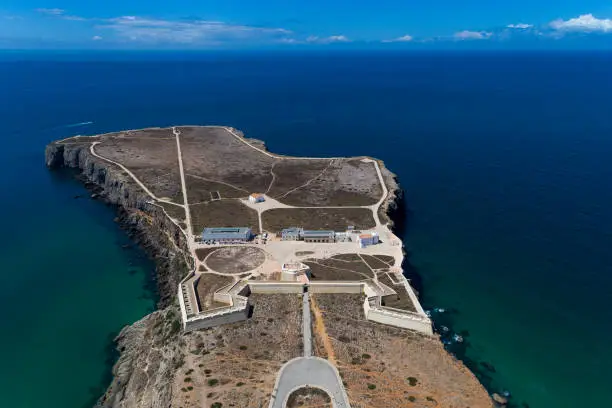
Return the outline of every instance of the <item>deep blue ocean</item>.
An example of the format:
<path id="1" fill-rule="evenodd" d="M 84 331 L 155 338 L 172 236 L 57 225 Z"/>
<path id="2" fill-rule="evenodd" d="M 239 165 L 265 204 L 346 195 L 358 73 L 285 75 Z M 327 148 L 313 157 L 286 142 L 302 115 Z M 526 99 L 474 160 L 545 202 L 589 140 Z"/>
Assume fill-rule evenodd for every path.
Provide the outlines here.
<path id="1" fill-rule="evenodd" d="M 451 349 L 473 369 L 491 391 L 510 390 L 514 405 L 541 408 L 612 407 L 608 378 L 612 357 L 612 53 L 584 52 L 332 52 L 100 53 L 0 52 L 1 185 L 2 243 L 0 247 L 0 302 L 4 315 L 0 348 L 5 351 L 0 376 L 0 405 L 9 407 L 80 408 L 90 405 L 108 384 L 113 336 L 124 326 L 151 311 L 156 299 L 149 285 L 154 265 L 136 248 L 122 249 L 128 238 L 113 222 L 114 210 L 90 199 L 68 172 L 49 172 L 44 166 L 44 147 L 49 141 L 77 134 L 92 134 L 123 129 L 186 124 L 228 124 L 264 141 L 273 152 L 300 155 L 369 155 L 381 158 L 398 177 L 406 193 L 405 228 L 400 229 L 410 256 L 407 271 L 420 291 L 425 308 L 444 307 L 448 312 L 434 315 L 437 323 L 464 334 L 465 343 Z"/>

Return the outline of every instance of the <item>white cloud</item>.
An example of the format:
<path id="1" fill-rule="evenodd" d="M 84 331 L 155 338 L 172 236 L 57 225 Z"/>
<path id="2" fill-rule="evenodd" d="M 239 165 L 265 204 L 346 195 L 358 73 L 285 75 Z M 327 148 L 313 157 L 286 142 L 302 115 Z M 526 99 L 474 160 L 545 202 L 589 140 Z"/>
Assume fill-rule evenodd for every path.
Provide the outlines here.
<path id="1" fill-rule="evenodd" d="M 481 40 L 490 38 L 493 34 L 494 33 L 482 31 L 475 31 L 463 30 L 465 31 L 458 32 L 454 34 L 454 38 L 458 40 Z"/>
<path id="2" fill-rule="evenodd" d="M 103 37 L 96 35 L 92 37 L 93 42 L 94 41 L 98 41 L 103 39 Z"/>
<path id="3" fill-rule="evenodd" d="M 57 8 L 42 8 L 35 10 L 40 13 L 71 21 L 87 21 L 95 23 L 95 28 L 108 30 L 121 39 L 138 42 L 155 43 L 213 44 L 219 44 L 229 41 L 258 41 L 271 40 L 278 41 L 283 38 L 290 40 L 291 31 L 281 28 L 260 27 L 197 19 L 183 20 L 170 20 L 132 16 L 123 16 L 105 19 L 97 18 L 86 18 L 78 16 L 67 15 L 65 10 Z M 340 39 L 330 37 L 329 41 L 340 41 Z M 99 36 L 94 36 L 92 40 L 100 40 Z"/>
<path id="4" fill-rule="evenodd" d="M 550 26 L 554 29 L 560 31 L 570 31 L 593 32 L 597 31 L 606 32 L 612 32 L 612 19 L 599 19 L 590 14 L 586 14 L 578 17 L 567 20 L 558 19 L 550 23 Z"/>
<path id="5" fill-rule="evenodd" d="M 404 42 L 409 42 L 414 40 L 415 39 L 411 36 L 409 35 L 405 35 L 400 37 L 388 40 L 382 40 L 383 43 Z"/>
<path id="6" fill-rule="evenodd" d="M 306 38 L 306 42 L 309 43 L 316 43 L 325 44 L 343 42 L 350 42 L 351 40 L 345 36 L 343 35 L 331 35 L 333 36 L 326 37 L 310 36 Z"/>
<path id="7" fill-rule="evenodd" d="M 289 35 L 290 31 L 280 28 L 271 28 L 232 24 L 217 21 L 197 20 L 169 20 L 146 18 L 134 16 L 123 16 L 102 21 L 97 27 L 113 31 L 120 37 L 133 41 L 148 42 L 195 43 L 205 43 L 209 44 L 218 43 L 229 40 L 247 40 L 283 37 Z"/>
<path id="8" fill-rule="evenodd" d="M 86 19 L 82 17 L 71 15 L 67 15 L 65 10 L 64 9 L 54 8 L 39 8 L 34 11 L 40 12 L 39 13 L 51 16 L 59 17 L 66 20 L 77 21 L 85 21 Z"/>
<path id="9" fill-rule="evenodd" d="M 43 14 L 58 16 L 63 15 L 65 12 L 65 10 L 57 8 L 37 8 L 36 11 Z"/>
<path id="10" fill-rule="evenodd" d="M 528 29 L 533 27 L 533 25 L 532 24 L 528 24 L 521 23 L 517 24 L 510 24 L 506 26 L 507 28 L 514 29 Z"/>

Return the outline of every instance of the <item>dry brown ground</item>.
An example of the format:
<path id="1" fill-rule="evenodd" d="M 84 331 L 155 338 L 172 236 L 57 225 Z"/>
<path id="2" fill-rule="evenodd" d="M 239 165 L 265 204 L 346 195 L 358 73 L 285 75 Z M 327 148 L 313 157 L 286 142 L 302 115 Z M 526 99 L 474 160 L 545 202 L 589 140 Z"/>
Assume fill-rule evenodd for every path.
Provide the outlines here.
<path id="1" fill-rule="evenodd" d="M 192 333 L 182 338 L 188 343 L 184 346 L 191 351 L 173 385 L 173 407 L 194 408 L 211 407 L 213 403 L 218 402 L 224 407 L 256 408 L 267 407 L 278 371 L 283 363 L 302 354 L 301 314 L 301 295 L 262 295 L 252 294 L 250 300 L 254 306 L 252 318 L 247 321 Z"/>
<path id="2" fill-rule="evenodd" d="M 187 187 L 189 203 L 191 204 L 209 202 L 219 199 L 238 198 L 245 198 L 251 193 L 219 182 L 213 182 L 206 180 L 199 176 L 192 175 L 188 173 L 185 175 Z"/>
<path id="3" fill-rule="evenodd" d="M 161 202 L 157 202 L 157 204 L 163 207 L 170 217 L 174 218 L 180 222 L 184 222 L 186 218 L 184 208 L 180 207 L 174 205 Z"/>
<path id="4" fill-rule="evenodd" d="M 216 302 L 214 299 L 214 293 L 220 289 L 233 283 L 234 279 L 231 277 L 223 276 L 210 273 L 203 273 L 199 279 L 196 288 L 196 293 L 200 310 L 208 310 L 228 306 L 228 304 L 220 302 Z"/>
<path id="5" fill-rule="evenodd" d="M 253 247 L 225 247 L 211 253 L 206 262 L 208 267 L 218 272 L 238 274 L 253 270 L 265 262 L 265 252 L 259 248 Z"/>
<path id="6" fill-rule="evenodd" d="M 370 268 L 375 269 L 382 269 L 389 268 L 394 260 L 393 258 L 389 256 L 386 258 L 381 258 L 374 256 L 369 255 L 365 255 L 361 255 L 362 258 Z M 389 258 L 391 258 L 390 260 L 389 262 Z"/>
<path id="7" fill-rule="evenodd" d="M 256 233 L 259 229 L 259 224 L 257 212 L 243 204 L 238 200 L 229 199 L 227 200 L 219 200 L 201 204 L 189 205 L 192 219 L 193 233 L 198 235 L 202 233 L 203 229 L 207 227 L 251 227 Z"/>
<path id="8" fill-rule="evenodd" d="M 307 229 L 323 229 L 327 230 L 344 231 L 347 227 L 351 225 L 358 229 L 366 229 L 375 227 L 375 222 L 373 218 L 372 213 L 369 209 L 357 208 L 348 208 L 344 209 L 332 208 L 291 208 L 289 209 L 274 209 L 266 211 L 262 213 L 262 221 L 264 230 L 279 233 L 282 229 L 294 226 L 301 227 Z"/>
<path id="9" fill-rule="evenodd" d="M 339 370 L 353 408 L 423 407 L 470 408 L 492 408 L 492 403 L 485 390 L 469 370 L 447 353 L 439 341 L 411 331 L 366 321 L 362 309 L 363 298 L 359 295 L 338 295 L 312 294 L 322 314 L 326 332 Z M 318 356 L 327 357 L 319 330 L 315 330 L 315 351 Z"/>
<path id="10" fill-rule="evenodd" d="M 403 284 L 395 284 L 394 281 L 398 282 L 397 278 L 392 279 L 385 273 L 379 273 L 378 278 L 379 282 L 383 283 L 397 292 L 396 294 L 392 295 L 382 296 L 381 302 L 383 306 L 404 310 L 417 313 L 417 310 Z"/>
<path id="11" fill-rule="evenodd" d="M 375 168 L 373 163 L 363 163 L 359 157 L 351 159 L 317 160 L 286 160 L 279 162 L 274 165 L 273 171 L 276 178 L 268 194 L 287 204 L 297 206 L 362 206 L 373 205 L 380 199 L 382 192 Z"/>
<path id="12" fill-rule="evenodd" d="M 185 173 L 190 175 L 202 177 L 209 181 L 226 183 L 246 192 L 264 192 L 272 180 L 271 170 L 274 159 L 246 145 L 222 128 L 181 127 L 181 149 L 183 153 L 183 162 Z M 242 196 L 249 195 L 243 193 Z"/>
<path id="13" fill-rule="evenodd" d="M 122 164 L 138 177 L 158 198 L 167 197 L 178 203 L 182 203 L 182 197 L 180 175 L 178 164 L 176 141 L 171 129 L 145 129 L 145 130 L 122 132 L 103 136 L 99 138 L 100 143 L 94 148 L 97 154 Z"/>
<path id="14" fill-rule="evenodd" d="M 202 261 L 211 253 L 218 250 L 227 247 L 218 247 L 214 246 L 216 247 L 200 248 L 196 249 L 196 255 L 199 260 Z"/>
<path id="15" fill-rule="evenodd" d="M 253 192 L 265 192 L 285 203 L 297 206 L 353 206 L 372 205 L 380 199 L 382 191 L 373 163 L 362 163 L 361 158 L 296 160 L 290 157 L 274 158 L 266 155 L 246 145 L 222 128 L 181 127 L 181 143 L 183 154 L 183 160 L 188 186 L 188 194 L 191 203 L 211 201 L 211 193 L 219 192 L 221 198 L 235 198 L 244 197 Z"/>
<path id="16" fill-rule="evenodd" d="M 311 278 L 314 280 L 337 281 L 360 281 L 370 279 L 374 277 L 374 273 L 367 264 L 363 262 L 361 258 L 356 254 L 342 254 L 331 258 L 323 259 L 310 259 L 302 261 L 309 266 L 311 270 Z"/>

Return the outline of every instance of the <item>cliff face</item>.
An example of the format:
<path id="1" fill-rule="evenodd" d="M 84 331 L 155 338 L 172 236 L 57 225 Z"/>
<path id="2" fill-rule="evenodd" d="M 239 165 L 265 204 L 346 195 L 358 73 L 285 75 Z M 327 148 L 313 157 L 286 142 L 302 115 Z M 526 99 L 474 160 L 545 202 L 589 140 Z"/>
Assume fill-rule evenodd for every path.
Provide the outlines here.
<path id="1" fill-rule="evenodd" d="M 53 143 L 47 146 L 45 154 L 46 165 L 51 169 L 65 167 L 79 169 L 86 187 L 93 192 L 93 196 L 117 207 L 119 223 L 127 232 L 156 262 L 156 270 L 152 278 L 156 281 L 159 293 L 158 311 L 123 329 L 115 340 L 121 355 L 113 369 L 113 380 L 106 393 L 99 401 L 97 406 L 106 408 L 133 407 L 168 407 L 172 398 L 172 381 L 184 358 L 184 352 L 177 338 L 180 331 L 180 318 L 176 304 L 176 288 L 191 266 L 184 236 L 176 225 L 165 216 L 162 209 L 148 202 L 148 197 L 132 179 L 119 168 L 92 155 L 89 150 L 89 143 L 79 143 L 63 144 Z"/>
<path id="2" fill-rule="evenodd" d="M 50 168 L 66 167 L 79 169 L 86 187 L 93 191 L 96 197 L 112 205 L 117 206 L 119 223 L 137 243 L 144 248 L 148 255 L 156 260 L 157 270 L 152 278 L 156 280 L 159 293 L 159 307 L 163 308 L 171 304 L 176 294 L 176 289 L 180 281 L 192 266 L 184 236 L 178 227 L 166 217 L 162 209 L 149 203 L 149 197 L 133 180 L 118 167 L 97 158 L 90 153 L 89 143 L 74 143 L 66 144 L 52 143 L 46 147 L 45 156 L 46 165 Z"/>
<path id="3" fill-rule="evenodd" d="M 181 406 L 211 406 L 209 380 L 210 367 L 215 367 L 215 375 L 229 384 L 241 375 L 250 380 L 262 374 L 251 372 L 245 374 L 243 360 L 234 358 L 224 360 L 223 355 L 248 357 L 262 366 L 261 361 L 267 361 L 266 353 L 275 346 L 265 343 L 266 336 L 270 325 L 287 321 L 282 319 L 277 323 L 270 317 L 280 309 L 277 304 L 265 307 L 270 298 L 266 296 L 256 308 L 255 316 L 245 323 L 218 327 L 200 332 L 182 335 L 180 317 L 176 300 L 178 284 L 193 266 L 183 233 L 165 214 L 161 208 L 151 203 L 148 195 L 119 167 L 96 157 L 90 152 L 91 138 L 75 138 L 47 145 L 45 155 L 46 165 L 50 168 L 68 167 L 79 170 L 83 181 L 96 197 L 117 208 L 119 222 L 129 235 L 156 261 L 157 269 L 152 277 L 156 281 L 159 293 L 159 310 L 124 328 L 115 340 L 121 356 L 114 366 L 112 383 L 98 402 L 96 408 L 163 408 Z M 380 218 L 400 235 L 404 222 L 403 195 L 394 175 L 379 162 L 389 194 L 379 213 Z M 250 402 L 255 394 L 262 401 L 267 401 L 270 390 L 263 389 L 259 383 L 252 389 L 232 387 L 232 394 Z M 437 366 L 427 361 L 422 365 L 434 368 L 435 373 L 450 364 L 445 360 Z M 446 352 L 437 343 L 438 348 L 431 354 L 448 359 Z M 193 377 L 194 392 L 187 392 L 187 374 Z M 474 380 L 469 372 L 461 374 L 452 371 L 453 375 L 458 375 L 464 380 Z M 274 373 L 265 378 L 272 384 L 275 377 Z M 264 311 L 259 320 L 256 315 L 259 311 Z M 241 402 L 229 406 L 247 406 Z M 389 350 L 404 346 L 388 346 Z M 265 352 L 256 347 L 263 344 Z M 263 142 L 257 146 L 265 149 Z M 289 357 L 284 356 L 279 365 Z"/>

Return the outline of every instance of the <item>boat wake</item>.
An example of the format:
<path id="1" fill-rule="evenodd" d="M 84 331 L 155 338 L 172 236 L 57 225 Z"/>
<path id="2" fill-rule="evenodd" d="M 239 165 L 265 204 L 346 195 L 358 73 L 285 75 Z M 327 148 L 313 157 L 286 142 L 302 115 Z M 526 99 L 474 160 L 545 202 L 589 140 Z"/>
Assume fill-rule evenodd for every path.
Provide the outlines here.
<path id="1" fill-rule="evenodd" d="M 91 121 L 86 121 L 88 122 L 83 122 L 72 124 L 66 125 L 62 127 L 66 128 L 71 128 L 83 126 L 90 125 L 94 123 Z"/>

